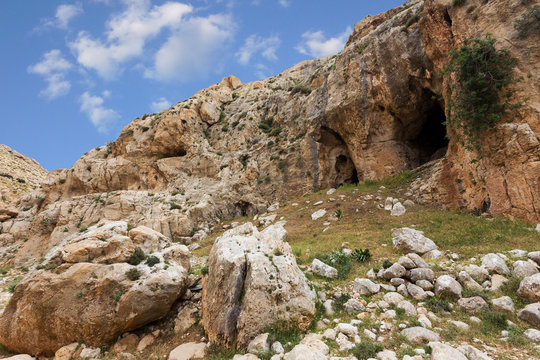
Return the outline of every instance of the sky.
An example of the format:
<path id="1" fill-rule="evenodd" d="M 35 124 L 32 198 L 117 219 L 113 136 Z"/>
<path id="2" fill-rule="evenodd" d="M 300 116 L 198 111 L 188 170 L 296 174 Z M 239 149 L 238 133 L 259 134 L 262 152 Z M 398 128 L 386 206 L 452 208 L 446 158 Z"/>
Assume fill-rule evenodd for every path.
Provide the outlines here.
<path id="1" fill-rule="evenodd" d="M 342 49 L 355 24 L 368 15 L 374 15 L 402 4 L 405 0 L 341 0 L 333 1 L 311 0 L 196 0 L 188 1 L 136 0 L 80 0 L 76 1 L 38 0 L 1 0 L 0 5 L 0 44 L 3 49 L 0 59 L 0 143 L 37 160 L 47 170 L 70 167 L 84 152 L 117 138 L 123 127 L 138 116 L 161 111 L 233 73 L 246 83 L 277 74 L 303 60 L 336 54 Z"/>

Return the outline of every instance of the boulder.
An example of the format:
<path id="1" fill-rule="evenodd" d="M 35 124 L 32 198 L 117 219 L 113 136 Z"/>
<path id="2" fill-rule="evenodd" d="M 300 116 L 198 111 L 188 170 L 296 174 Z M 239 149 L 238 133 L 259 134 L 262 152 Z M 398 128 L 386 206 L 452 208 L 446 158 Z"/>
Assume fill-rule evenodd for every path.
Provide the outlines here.
<path id="1" fill-rule="evenodd" d="M 526 306 L 525 307 L 525 308 L 518 312 L 518 318 L 529 323 L 530 324 L 540 329 L 540 302 L 536 302 L 538 303 L 533 303 Z"/>
<path id="2" fill-rule="evenodd" d="M 528 254 L 528 258 L 533 261 L 538 265 L 540 266 L 540 251 L 537 251 L 533 252 L 529 252 Z"/>
<path id="3" fill-rule="evenodd" d="M 422 255 L 430 251 L 438 249 L 437 245 L 430 239 L 424 236 L 423 232 L 413 229 L 406 227 L 397 229 L 392 232 L 392 240 L 394 248 L 398 249 L 406 253 L 415 253 L 419 255 Z"/>
<path id="4" fill-rule="evenodd" d="M 461 271 L 458 275 L 458 278 L 461 284 L 466 288 L 476 291 L 482 291 L 483 287 L 474 280 L 470 275 L 470 274 L 465 271 Z"/>
<path id="5" fill-rule="evenodd" d="M 400 203 L 402 202 L 398 202 L 392 206 L 391 215 L 396 217 L 404 215 L 406 212 L 406 208 Z"/>
<path id="6" fill-rule="evenodd" d="M 96 257 L 90 256 L 91 262 L 70 263 L 65 256 L 78 244 L 89 249 L 87 253 L 91 255 L 95 245 L 85 247 L 94 240 L 108 245 L 126 232 L 127 224 L 123 221 L 90 228 L 87 233 L 66 238 L 64 242 L 47 254 L 43 263 L 45 269 L 37 269 L 28 273 L 16 287 L 14 293 L 0 318 L 0 342 L 13 351 L 35 355 L 52 355 L 61 347 L 74 342 L 80 342 L 97 347 L 113 341 L 121 335 L 165 316 L 173 304 L 189 287 L 189 251 L 184 245 L 172 245 L 165 249 L 159 243 L 152 254 L 159 262 L 151 266 L 143 261 L 137 267 L 126 263 L 109 263 L 112 258 L 121 259 L 111 254 L 126 253 L 120 241 L 108 252 L 106 245 Z M 129 248 L 137 241 L 128 237 L 124 246 Z M 35 335 L 35 329 L 40 329 L 39 335 Z"/>
<path id="7" fill-rule="evenodd" d="M 279 222 L 260 232 L 250 222 L 227 231 L 214 242 L 208 261 L 209 272 L 204 282 L 202 298 L 202 323 L 212 343 L 228 346 L 244 347 L 266 328 L 277 323 L 285 326 L 294 325 L 303 330 L 307 329 L 315 313 L 315 291 L 311 289 L 305 276 L 298 267 L 290 246 L 286 241 L 286 231 L 283 226 L 285 222 Z"/>
<path id="8" fill-rule="evenodd" d="M 437 341 L 438 342 L 430 342 L 429 345 L 432 349 L 431 360 L 468 360 L 468 358 L 456 349 L 448 345 L 442 343 Z"/>
<path id="9" fill-rule="evenodd" d="M 522 280 L 519 287 L 518 292 L 519 295 L 522 296 L 530 301 L 540 301 L 540 273 L 526 277 Z"/>
<path id="10" fill-rule="evenodd" d="M 128 351 L 129 352 L 133 351 L 136 347 L 139 341 L 138 335 L 134 334 L 124 334 L 124 336 L 115 343 L 112 348 L 112 351 L 116 353 L 120 353 Z"/>
<path id="11" fill-rule="evenodd" d="M 191 342 L 189 343 L 185 343 L 173 349 L 169 355 L 168 360 L 179 360 L 204 359 L 205 355 L 206 343 L 197 343 Z"/>
<path id="12" fill-rule="evenodd" d="M 329 352 L 329 348 L 324 342 L 320 340 L 319 336 L 314 334 L 309 334 L 297 345 L 289 352 L 284 355 L 284 360 L 327 360 L 327 355 Z"/>
<path id="13" fill-rule="evenodd" d="M 398 278 L 402 277 L 406 274 L 406 270 L 403 266 L 398 263 L 394 263 L 388 268 L 384 270 L 382 277 L 387 280 L 389 280 L 393 278 Z"/>
<path id="14" fill-rule="evenodd" d="M 345 310 L 348 314 L 356 314 L 360 312 L 365 310 L 365 307 L 361 302 L 354 298 L 352 298 L 345 302 L 343 306 Z"/>
<path id="15" fill-rule="evenodd" d="M 388 303 L 388 304 L 392 304 L 396 305 L 405 299 L 404 298 L 401 294 L 400 294 L 396 292 L 389 292 L 383 296 L 384 301 Z"/>
<path id="16" fill-rule="evenodd" d="M 494 274 L 506 275 L 511 273 L 507 266 L 505 262 L 499 255 L 492 253 L 485 255 L 481 258 L 482 263 L 482 267 L 484 267 L 490 274 Z"/>
<path id="17" fill-rule="evenodd" d="M 331 266 L 326 264 L 318 259 L 314 259 L 312 262 L 311 267 L 312 272 L 319 275 L 323 277 L 334 279 L 338 277 L 338 270 Z"/>
<path id="18" fill-rule="evenodd" d="M 411 282 L 416 282 L 420 280 L 426 280 L 430 282 L 433 282 L 434 278 L 434 271 L 428 268 L 416 268 L 411 270 L 410 269 L 409 278 Z"/>
<path id="19" fill-rule="evenodd" d="M 441 275 L 436 281 L 434 287 L 435 296 L 436 295 L 440 297 L 455 298 L 461 298 L 462 287 L 454 278 L 449 275 Z"/>
<path id="20" fill-rule="evenodd" d="M 77 343 L 74 343 L 64 346 L 56 351 L 54 356 L 54 360 L 70 360 L 75 351 L 77 350 L 80 345 Z"/>
<path id="21" fill-rule="evenodd" d="M 35 360 L 37 359 L 29 355 L 25 354 L 20 354 L 10 357 L 2 359 L 5 360 Z"/>
<path id="22" fill-rule="evenodd" d="M 529 329 L 525 331 L 524 334 L 530 341 L 536 343 L 540 343 L 540 330 L 533 329 Z"/>
<path id="23" fill-rule="evenodd" d="M 489 279 L 489 272 L 483 267 L 482 267 L 472 264 L 465 267 L 464 270 L 466 272 L 475 280 L 481 283 Z"/>
<path id="24" fill-rule="evenodd" d="M 317 220 L 321 218 L 326 214 L 326 210 L 325 209 L 321 209 L 316 211 L 311 215 L 312 220 Z"/>
<path id="25" fill-rule="evenodd" d="M 378 284 L 373 283 L 372 281 L 368 279 L 363 279 L 357 278 L 354 280 L 353 287 L 353 291 L 361 295 L 369 295 L 378 293 L 380 290 L 380 285 Z"/>
<path id="26" fill-rule="evenodd" d="M 253 354 L 257 355 L 260 352 L 265 352 L 269 351 L 270 347 L 268 340 L 269 333 L 264 333 L 257 336 L 248 344 L 247 348 L 247 352 Z"/>
<path id="27" fill-rule="evenodd" d="M 485 353 L 481 351 L 470 345 L 463 345 L 458 348 L 458 349 L 461 353 L 465 355 L 469 360 L 493 360 L 492 358 Z"/>
<path id="28" fill-rule="evenodd" d="M 505 296 L 494 299 L 492 299 L 491 302 L 493 306 L 494 309 L 498 311 L 510 313 L 514 313 L 515 311 L 515 306 L 513 300 L 508 296 Z"/>
<path id="29" fill-rule="evenodd" d="M 421 256 L 415 253 L 410 253 L 406 255 L 406 256 L 414 262 L 416 266 L 414 267 L 419 268 L 429 268 L 429 266 Z"/>
<path id="30" fill-rule="evenodd" d="M 408 342 L 415 344 L 420 344 L 425 342 L 440 341 L 440 335 L 430 330 L 423 327 L 410 327 L 412 328 L 407 328 L 401 331 L 401 334 L 406 338 Z"/>
<path id="31" fill-rule="evenodd" d="M 411 283 L 407 283 L 407 291 L 411 297 L 412 297 L 416 300 L 421 301 L 425 300 L 428 297 L 425 291 L 421 287 Z"/>
<path id="32" fill-rule="evenodd" d="M 484 299 L 482 297 L 478 296 L 473 296 L 475 297 L 466 298 L 462 298 L 458 300 L 457 304 L 458 308 L 465 310 L 466 312 L 475 314 L 481 312 L 482 312 L 488 309 L 488 305 Z"/>
<path id="33" fill-rule="evenodd" d="M 409 270 L 417 267 L 415 263 L 412 259 L 407 256 L 402 256 L 398 259 L 398 263 L 404 267 L 405 269 Z"/>
<path id="34" fill-rule="evenodd" d="M 522 278 L 530 276 L 535 274 L 539 272 L 537 266 L 535 262 L 531 260 L 527 261 L 519 260 L 514 262 L 513 267 L 512 274 L 518 278 Z"/>

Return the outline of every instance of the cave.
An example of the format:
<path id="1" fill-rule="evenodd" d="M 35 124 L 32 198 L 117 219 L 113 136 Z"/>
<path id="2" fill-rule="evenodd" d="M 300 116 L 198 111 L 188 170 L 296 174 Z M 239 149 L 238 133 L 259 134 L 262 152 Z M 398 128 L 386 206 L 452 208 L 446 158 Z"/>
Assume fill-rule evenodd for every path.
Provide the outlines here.
<path id="1" fill-rule="evenodd" d="M 252 203 L 246 201 L 240 200 L 234 204 L 233 211 L 233 213 L 229 215 L 233 218 L 243 217 L 248 216 L 254 215 L 256 212 L 256 210 Z"/>
<path id="2" fill-rule="evenodd" d="M 438 102 L 434 101 L 429 101 L 426 108 L 419 112 L 419 118 L 414 122 L 415 126 L 407 132 L 408 145 L 412 148 L 416 155 L 412 162 L 415 167 L 443 157 L 446 153 L 448 142 L 445 122 L 446 120 L 444 110 Z"/>
<path id="3" fill-rule="evenodd" d="M 183 145 L 179 145 L 178 147 L 170 149 L 165 153 L 161 154 L 162 158 L 182 157 L 186 156 L 187 155 L 187 151 L 186 151 L 184 146 Z"/>
<path id="4" fill-rule="evenodd" d="M 338 187 L 347 184 L 358 183 L 358 176 L 357 171 L 353 162 L 346 144 L 342 137 L 334 131 L 326 127 L 322 127 L 319 133 L 319 137 L 317 141 L 318 147 L 320 174 L 321 172 L 320 183 L 320 187 Z"/>

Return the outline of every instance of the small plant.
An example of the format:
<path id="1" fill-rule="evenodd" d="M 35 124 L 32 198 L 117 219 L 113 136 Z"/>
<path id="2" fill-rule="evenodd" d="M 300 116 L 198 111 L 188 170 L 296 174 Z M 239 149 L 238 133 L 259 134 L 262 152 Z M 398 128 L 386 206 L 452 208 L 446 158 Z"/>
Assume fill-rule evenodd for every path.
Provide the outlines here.
<path id="1" fill-rule="evenodd" d="M 119 301 L 123 294 L 123 292 L 121 291 L 118 292 L 114 294 L 114 299 L 115 301 Z"/>
<path id="2" fill-rule="evenodd" d="M 431 310 L 436 313 L 446 312 L 450 312 L 452 310 L 449 303 L 445 300 L 437 297 L 431 297 L 426 300 L 426 306 Z"/>
<path id="3" fill-rule="evenodd" d="M 59 178 L 59 183 L 62 184 L 63 184 L 67 181 L 66 180 L 65 178 L 61 178 L 60 180 Z"/>
<path id="4" fill-rule="evenodd" d="M 335 209 L 335 215 L 337 219 L 340 219 L 341 218 L 343 214 L 341 209 L 337 209 L 336 211 Z"/>
<path id="5" fill-rule="evenodd" d="M 361 249 L 356 249 L 351 253 L 351 257 L 356 260 L 360 262 L 365 262 L 370 260 L 371 256 L 370 252 L 368 248 L 367 248 L 363 250 Z"/>
<path id="6" fill-rule="evenodd" d="M 136 265 L 140 264 L 146 257 L 144 253 L 141 248 L 136 248 L 134 252 L 126 261 L 127 263 L 135 266 Z"/>
<path id="7" fill-rule="evenodd" d="M 22 279 L 24 277 L 20 276 L 18 277 L 17 277 L 9 284 L 8 288 L 8 292 L 13 293 L 14 293 L 15 289 L 15 288 Z"/>
<path id="8" fill-rule="evenodd" d="M 385 259 L 382 265 L 383 268 L 386 269 L 387 269 L 393 265 L 393 264 L 390 260 L 386 259 Z"/>
<path id="9" fill-rule="evenodd" d="M 375 358 L 377 354 L 384 349 L 382 345 L 374 342 L 370 339 L 364 338 L 361 343 L 356 346 L 349 351 L 358 359 L 361 360 L 365 360 L 371 358 Z"/>
<path id="10" fill-rule="evenodd" d="M 155 256 L 149 256 L 146 260 L 146 265 L 149 265 L 147 266 L 152 267 L 160 262 L 159 258 L 158 258 Z"/>
<path id="11" fill-rule="evenodd" d="M 170 204 L 170 209 L 172 210 L 177 209 L 181 209 L 181 206 L 176 203 L 177 202 L 171 201 Z"/>
<path id="12" fill-rule="evenodd" d="M 481 324 L 481 329 L 484 334 L 495 333 L 500 333 L 500 331 L 507 329 L 508 326 L 506 314 L 494 311 L 488 311 L 490 310 L 480 313 L 480 318 L 483 320 Z"/>
<path id="13" fill-rule="evenodd" d="M 516 20 L 514 24 L 514 28 L 518 31 L 518 35 L 521 39 L 525 38 L 531 34 L 540 33 L 540 5 L 534 5 L 528 9 L 526 13 Z"/>
<path id="14" fill-rule="evenodd" d="M 129 280 L 134 281 L 138 280 L 139 279 L 141 275 L 137 268 L 132 268 L 125 273 Z"/>
<path id="15" fill-rule="evenodd" d="M 134 225 L 133 225 L 129 223 L 127 225 L 127 230 L 128 232 L 134 228 Z"/>
<path id="16" fill-rule="evenodd" d="M 78 299 L 82 298 L 83 294 L 81 291 L 78 291 L 75 296 L 77 297 L 75 298 L 80 298 Z"/>
<path id="17" fill-rule="evenodd" d="M 345 253 L 342 248 L 338 250 L 335 250 L 327 254 L 324 254 L 317 256 L 318 259 L 327 264 L 335 268 L 338 272 L 338 279 L 345 279 L 349 273 L 352 268 L 351 257 Z"/>
<path id="18" fill-rule="evenodd" d="M 200 271 L 202 273 L 200 274 L 204 276 L 208 274 L 208 266 L 203 266 Z"/>
<path id="19" fill-rule="evenodd" d="M 88 228 L 88 226 L 83 226 L 85 227 L 80 227 L 79 230 L 79 232 L 85 232 Z"/>
<path id="20" fill-rule="evenodd" d="M 300 93 L 305 95 L 309 95 L 311 92 L 311 90 L 306 86 L 302 84 L 296 84 L 290 88 L 289 89 L 292 95 L 297 94 L 295 93 Z"/>

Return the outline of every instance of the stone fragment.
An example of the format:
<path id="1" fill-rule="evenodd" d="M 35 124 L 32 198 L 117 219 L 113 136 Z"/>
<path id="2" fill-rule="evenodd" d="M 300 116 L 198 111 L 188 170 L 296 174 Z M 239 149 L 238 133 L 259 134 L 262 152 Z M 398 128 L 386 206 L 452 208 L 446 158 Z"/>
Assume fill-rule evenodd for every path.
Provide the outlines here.
<path id="1" fill-rule="evenodd" d="M 312 272 L 321 276 L 324 277 L 333 279 L 338 277 L 338 270 L 333 267 L 324 263 L 318 259 L 314 259 L 312 262 L 311 266 Z"/>
<path id="2" fill-rule="evenodd" d="M 260 353 L 258 352 L 265 352 L 269 350 L 270 349 L 270 345 L 268 341 L 268 339 L 269 333 L 264 333 L 257 336 L 253 339 L 253 340 L 249 342 L 247 349 L 247 352 L 256 355 Z"/>
<path id="3" fill-rule="evenodd" d="M 436 244 L 430 239 L 424 236 L 423 232 L 409 228 L 406 227 L 397 229 L 392 232 L 392 240 L 394 248 L 398 249 L 406 253 L 415 253 L 421 255 L 438 248 Z"/>
<path id="4" fill-rule="evenodd" d="M 430 282 L 433 282 L 434 278 L 434 271 L 428 268 L 416 268 L 411 270 L 410 271 L 409 278 L 411 282 L 416 282 L 420 280 L 426 280 Z"/>
<path id="5" fill-rule="evenodd" d="M 312 220 L 317 220 L 321 218 L 326 214 L 326 210 L 325 209 L 321 209 L 316 211 L 311 215 Z"/>
<path id="6" fill-rule="evenodd" d="M 464 270 L 466 272 L 475 280 L 482 283 L 483 282 L 489 279 L 489 273 L 484 267 L 480 267 L 472 264 L 465 267 Z"/>
<path id="7" fill-rule="evenodd" d="M 206 343 L 200 343 L 188 342 L 190 343 L 185 343 L 173 349 L 169 355 L 168 360 L 187 360 L 204 359 L 206 347 Z"/>
<path id="8" fill-rule="evenodd" d="M 535 274 L 539 272 L 537 266 L 535 262 L 531 260 L 527 261 L 526 261 L 519 260 L 514 262 L 513 267 L 512 274 L 517 277 L 520 278 L 524 278 Z"/>
<path id="9" fill-rule="evenodd" d="M 441 275 L 436 281 L 434 287 L 435 295 L 440 297 L 455 298 L 461 298 L 462 287 L 454 278 L 449 275 Z"/>
<path id="10" fill-rule="evenodd" d="M 529 340 L 536 343 L 540 343 L 540 330 L 534 329 L 529 329 L 525 331 L 524 334 Z"/>
<path id="11" fill-rule="evenodd" d="M 482 267 L 484 267 L 490 274 L 494 274 L 506 275 L 511 273 L 507 266 L 505 262 L 498 254 L 490 253 L 491 254 L 484 255 L 481 259 L 482 263 Z"/>
<path id="12" fill-rule="evenodd" d="M 468 358 L 456 349 L 448 345 L 442 343 L 437 341 L 438 342 L 430 342 L 429 345 L 432 349 L 431 360 L 468 360 Z"/>
<path id="13" fill-rule="evenodd" d="M 466 288 L 471 289 L 469 290 L 482 291 L 483 287 L 474 280 L 470 275 L 470 274 L 465 271 L 461 271 L 458 275 L 458 278 L 461 284 Z"/>
<path id="14" fill-rule="evenodd" d="M 365 310 L 365 306 L 359 301 L 356 299 L 352 298 L 346 302 L 343 306 L 345 310 L 348 314 L 356 314 L 360 312 Z"/>
<path id="15" fill-rule="evenodd" d="M 395 263 L 388 268 L 384 270 L 383 274 L 383 278 L 389 280 L 393 278 L 398 278 L 403 277 L 406 273 L 406 269 L 398 263 Z"/>
<path id="16" fill-rule="evenodd" d="M 404 215 L 406 212 L 406 208 L 400 203 L 402 202 L 398 202 L 392 206 L 391 215 L 397 217 Z"/>
<path id="17" fill-rule="evenodd" d="M 400 332 L 406 338 L 408 342 L 415 344 L 420 344 L 426 342 L 436 341 L 440 341 L 440 335 L 430 330 L 423 327 L 412 327 L 404 329 Z"/>

